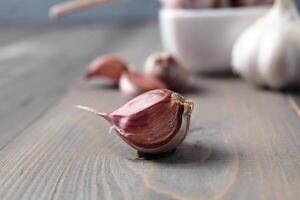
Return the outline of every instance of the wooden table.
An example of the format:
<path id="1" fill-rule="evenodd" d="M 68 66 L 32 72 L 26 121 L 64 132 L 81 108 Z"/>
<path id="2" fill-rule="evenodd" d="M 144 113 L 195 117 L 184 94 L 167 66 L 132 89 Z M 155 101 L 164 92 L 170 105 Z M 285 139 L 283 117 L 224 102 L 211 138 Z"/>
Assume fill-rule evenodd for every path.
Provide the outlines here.
<path id="1" fill-rule="evenodd" d="M 207 75 L 194 74 L 193 82 L 197 90 L 186 95 L 196 102 L 189 136 L 173 155 L 167 158 L 149 161 L 136 159 L 136 152 L 123 143 L 117 135 L 108 132 L 109 126 L 105 121 L 90 114 L 75 109 L 72 105 L 81 104 L 88 105 L 104 111 L 112 111 L 128 100 L 120 95 L 117 90 L 110 88 L 106 82 L 76 83 L 88 62 L 97 55 L 107 52 L 112 52 L 122 55 L 140 69 L 144 60 L 151 52 L 161 49 L 157 24 L 151 21 L 141 22 L 120 22 L 46 27 L 42 26 L 0 27 L 0 200 L 13 199 L 172 199 L 295 199 L 300 199 L 300 113 L 299 109 L 300 101 L 296 91 L 275 92 L 253 88 L 236 77 L 229 75 Z"/>

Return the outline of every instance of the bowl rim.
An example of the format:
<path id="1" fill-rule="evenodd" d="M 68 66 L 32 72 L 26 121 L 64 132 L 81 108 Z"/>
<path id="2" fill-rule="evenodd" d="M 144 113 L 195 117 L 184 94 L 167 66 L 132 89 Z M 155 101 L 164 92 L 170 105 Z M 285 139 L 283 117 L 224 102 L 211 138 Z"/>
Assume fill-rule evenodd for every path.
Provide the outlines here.
<path id="1" fill-rule="evenodd" d="M 179 9 L 161 8 L 159 12 L 161 16 L 162 15 L 167 15 L 177 17 L 187 17 L 185 18 L 194 17 L 206 17 L 234 15 L 245 15 L 261 13 L 267 12 L 273 6 L 250 6 L 248 7 L 235 7 L 217 8 L 213 8 L 193 9 Z"/>

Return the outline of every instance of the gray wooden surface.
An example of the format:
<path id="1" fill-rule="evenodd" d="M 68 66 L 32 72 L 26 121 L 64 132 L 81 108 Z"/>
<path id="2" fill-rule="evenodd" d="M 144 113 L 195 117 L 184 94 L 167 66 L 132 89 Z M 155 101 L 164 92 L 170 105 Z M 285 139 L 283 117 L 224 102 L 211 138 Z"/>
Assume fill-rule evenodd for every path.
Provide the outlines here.
<path id="1" fill-rule="evenodd" d="M 151 22 L 133 23 L 124 23 L 117 24 L 99 24 L 58 27 L 42 27 L 0 28 L 0 176 L 0 199 L 250 199 L 300 199 L 300 129 L 299 100 L 297 92 L 275 92 L 256 89 L 231 76 L 202 76 L 194 74 L 193 82 L 197 90 L 185 95 L 194 100 L 195 104 L 190 133 L 186 140 L 171 157 L 152 161 L 136 160 L 136 152 L 123 143 L 117 135 L 108 132 L 109 126 L 104 120 L 76 109 L 72 105 L 81 104 L 88 105 L 103 111 L 111 111 L 128 100 L 102 81 L 85 84 L 78 84 L 77 80 L 84 70 L 86 64 L 96 55 L 107 52 L 115 52 L 128 59 L 139 68 L 142 64 L 145 57 L 151 52 L 160 49 L 159 35 L 156 23 Z"/>

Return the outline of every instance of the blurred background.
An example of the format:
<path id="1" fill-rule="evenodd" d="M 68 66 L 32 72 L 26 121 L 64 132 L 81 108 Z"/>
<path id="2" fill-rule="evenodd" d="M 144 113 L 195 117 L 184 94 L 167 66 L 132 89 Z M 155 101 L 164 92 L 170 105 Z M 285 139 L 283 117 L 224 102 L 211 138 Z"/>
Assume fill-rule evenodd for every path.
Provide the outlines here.
<path id="1" fill-rule="evenodd" d="M 160 5 L 159 0 L 125 0 L 124 3 L 117 4 L 111 5 L 101 6 L 89 9 L 67 16 L 62 19 L 63 22 L 95 21 L 100 20 L 104 20 L 111 19 L 109 20 L 128 19 L 139 19 L 156 18 Z M 43 23 L 51 23 L 48 16 L 48 11 L 51 6 L 58 3 L 64 2 L 64 0 L 10 0 L 4 1 L 0 1 L 0 23 Z M 300 0 L 295 0 L 299 9 Z"/>
<path id="2" fill-rule="evenodd" d="M 160 6 L 159 0 L 131 0 L 129 1 L 124 1 L 125 3 L 113 5 L 102 6 L 86 10 L 63 18 L 63 21 L 96 21 L 100 19 L 124 19 L 147 18 L 154 18 L 156 15 Z M 0 23 L 50 23 L 48 15 L 48 9 L 53 5 L 64 1 L 62 0 L 20 0 L 2 0 L 0 3 Z"/>

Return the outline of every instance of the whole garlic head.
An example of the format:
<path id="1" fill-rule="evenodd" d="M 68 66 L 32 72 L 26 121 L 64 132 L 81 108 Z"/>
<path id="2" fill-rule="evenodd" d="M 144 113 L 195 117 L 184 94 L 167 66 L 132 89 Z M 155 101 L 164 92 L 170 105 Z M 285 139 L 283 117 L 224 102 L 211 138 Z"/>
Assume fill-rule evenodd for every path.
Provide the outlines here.
<path id="1" fill-rule="evenodd" d="M 275 4 L 269 13 L 247 29 L 237 40 L 232 53 L 232 62 L 233 70 L 239 74 L 248 81 L 256 85 L 262 85 L 274 88 L 280 88 L 288 86 L 292 84 L 300 84 L 300 19 L 293 0 L 276 0 Z"/>

